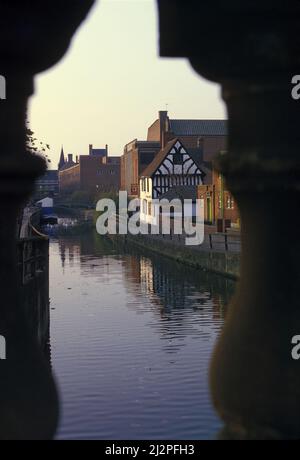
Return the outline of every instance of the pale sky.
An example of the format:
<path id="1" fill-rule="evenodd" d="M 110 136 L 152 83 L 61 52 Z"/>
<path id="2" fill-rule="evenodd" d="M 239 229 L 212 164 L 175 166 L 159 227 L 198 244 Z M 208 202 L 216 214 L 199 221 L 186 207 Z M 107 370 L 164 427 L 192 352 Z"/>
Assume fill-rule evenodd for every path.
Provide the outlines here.
<path id="1" fill-rule="evenodd" d="M 168 59 L 159 57 L 156 0 L 98 0 L 88 18 L 77 32 L 66 56 L 54 67 L 36 78 L 34 96 L 31 100 L 29 113 L 30 125 L 39 141 L 50 144 L 51 169 L 56 169 L 62 143 L 65 153 L 88 154 L 88 144 L 92 143 L 97 149 L 109 144 L 109 155 L 122 155 L 124 145 L 135 138 L 146 140 L 148 126 L 157 118 L 158 111 L 168 109 L 170 118 L 222 118 L 226 118 L 225 106 L 220 97 L 219 87 L 199 77 L 185 59 Z"/>

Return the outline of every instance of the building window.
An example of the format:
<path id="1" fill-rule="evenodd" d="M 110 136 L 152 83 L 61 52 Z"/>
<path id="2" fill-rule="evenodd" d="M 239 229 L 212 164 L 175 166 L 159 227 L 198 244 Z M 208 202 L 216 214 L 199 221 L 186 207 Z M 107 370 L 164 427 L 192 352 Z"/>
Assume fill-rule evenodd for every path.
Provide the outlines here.
<path id="1" fill-rule="evenodd" d="M 152 213 L 152 206 L 151 202 L 148 202 L 148 215 L 151 215 Z"/>
<path id="2" fill-rule="evenodd" d="M 233 198 L 229 193 L 226 198 L 226 209 L 234 209 L 234 200 Z"/>
<path id="3" fill-rule="evenodd" d="M 174 153 L 173 156 L 173 161 L 174 165 L 181 165 L 183 162 L 183 158 L 181 154 L 182 153 Z"/>
<path id="4" fill-rule="evenodd" d="M 222 194 L 220 193 L 218 193 L 218 208 L 221 209 L 223 208 L 222 203 Z"/>
<path id="5" fill-rule="evenodd" d="M 143 200 L 143 214 L 147 214 L 147 200 Z"/>

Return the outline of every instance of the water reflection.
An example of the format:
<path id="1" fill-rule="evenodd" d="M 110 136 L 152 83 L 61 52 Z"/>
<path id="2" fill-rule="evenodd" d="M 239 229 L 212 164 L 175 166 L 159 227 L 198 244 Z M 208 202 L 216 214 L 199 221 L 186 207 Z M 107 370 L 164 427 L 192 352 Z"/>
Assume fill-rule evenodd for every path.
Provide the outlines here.
<path id="1" fill-rule="evenodd" d="M 207 382 L 208 361 L 215 341 L 223 324 L 226 304 L 234 288 L 234 282 L 177 264 L 172 261 L 130 249 L 122 249 L 112 246 L 110 242 L 92 233 L 70 237 L 62 236 L 52 241 L 50 247 L 50 267 L 52 319 L 51 324 L 52 362 L 61 387 L 63 406 L 63 414 L 58 437 L 72 439 L 151 439 L 158 438 L 175 439 L 192 438 L 196 439 L 213 437 L 220 425 L 211 405 Z"/>
<path id="2" fill-rule="evenodd" d="M 137 301 L 127 303 L 127 307 L 141 313 L 150 309 L 154 315 L 153 320 L 146 325 L 152 327 L 159 333 L 161 338 L 165 340 L 164 345 L 164 350 L 170 353 L 176 352 L 179 347 L 184 346 L 186 337 L 192 339 L 201 336 L 202 340 L 209 340 L 211 336 L 218 332 L 224 322 L 224 295 L 220 295 L 215 291 L 212 277 L 201 273 L 201 283 L 199 283 L 199 273 L 171 261 L 155 257 L 150 258 L 140 254 L 133 254 L 125 259 L 127 269 L 124 273 L 124 281 L 129 291 L 134 295 L 138 290 L 140 294 Z M 149 300 L 151 305 L 139 302 L 140 297 L 146 296 Z M 233 283 L 223 280 L 222 284 L 226 292 L 226 283 L 232 287 Z"/>

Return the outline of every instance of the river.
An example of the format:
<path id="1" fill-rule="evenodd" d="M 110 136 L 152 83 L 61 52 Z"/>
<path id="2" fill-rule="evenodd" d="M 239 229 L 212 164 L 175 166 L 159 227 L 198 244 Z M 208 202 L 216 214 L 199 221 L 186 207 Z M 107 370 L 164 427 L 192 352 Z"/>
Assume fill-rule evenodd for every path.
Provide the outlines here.
<path id="1" fill-rule="evenodd" d="M 171 260 L 143 253 L 134 249 L 121 249 L 90 231 L 81 235 L 52 237 L 50 241 L 50 299 L 51 317 L 50 332 L 51 362 L 58 386 L 61 400 L 61 416 L 57 439 L 209 439 L 217 436 L 221 424 L 211 404 L 208 385 L 208 365 L 214 344 L 223 324 L 227 304 L 234 287 L 234 282 L 175 263 Z"/>

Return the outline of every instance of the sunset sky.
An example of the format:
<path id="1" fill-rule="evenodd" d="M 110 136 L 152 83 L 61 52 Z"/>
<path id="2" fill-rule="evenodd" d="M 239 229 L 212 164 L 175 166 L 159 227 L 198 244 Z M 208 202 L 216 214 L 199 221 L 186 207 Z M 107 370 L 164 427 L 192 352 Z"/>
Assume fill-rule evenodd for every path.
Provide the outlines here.
<path id="1" fill-rule="evenodd" d="M 220 91 L 218 86 L 200 78 L 185 59 L 167 59 L 158 57 L 157 13 L 155 0 L 98 0 L 88 18 L 77 33 L 67 55 L 59 64 L 36 78 L 36 92 L 30 103 L 30 126 L 39 140 L 50 144 L 51 148 L 49 156 L 52 161 L 51 168 L 56 169 L 62 143 L 65 153 L 87 154 L 89 142 L 98 148 L 108 144 L 110 155 L 121 155 L 125 144 L 135 138 L 143 140 L 147 134 L 147 128 L 157 117 L 157 111 L 168 109 L 170 118 L 227 118 L 224 105 L 220 98 Z"/>

